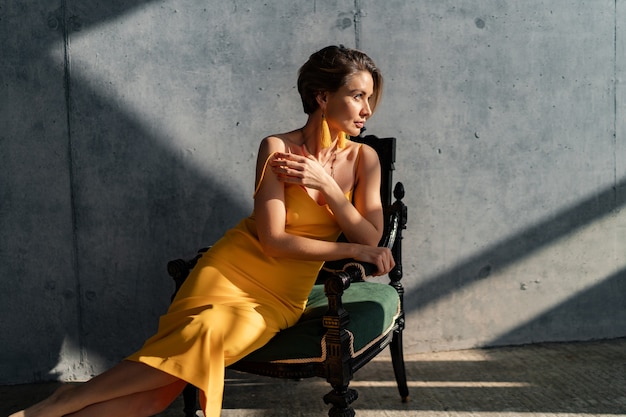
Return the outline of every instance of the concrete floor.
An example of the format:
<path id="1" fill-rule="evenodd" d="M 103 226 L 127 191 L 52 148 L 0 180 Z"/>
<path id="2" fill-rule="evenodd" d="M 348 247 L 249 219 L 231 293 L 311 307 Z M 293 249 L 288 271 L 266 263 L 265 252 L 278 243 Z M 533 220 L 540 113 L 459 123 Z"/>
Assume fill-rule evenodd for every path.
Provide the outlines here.
<path id="1" fill-rule="evenodd" d="M 406 356 L 406 362 L 411 398 L 410 403 L 401 403 L 398 396 L 389 357 L 377 359 L 358 372 L 352 384 L 359 392 L 359 399 L 353 404 L 359 417 L 385 416 L 390 417 L 472 417 L 555 416 L 561 417 L 580 416 L 611 416 L 626 415 L 626 338 L 599 342 L 531 345 L 527 346 L 421 354 Z M 242 374 L 230 371 L 227 375 L 222 417 L 275 417 L 286 416 L 317 417 L 327 415 L 327 407 L 320 398 L 330 389 L 323 380 L 279 380 Z M 0 417 L 48 395 L 58 383 L 0 387 Z M 182 417 L 182 402 L 179 398 L 159 417 Z"/>

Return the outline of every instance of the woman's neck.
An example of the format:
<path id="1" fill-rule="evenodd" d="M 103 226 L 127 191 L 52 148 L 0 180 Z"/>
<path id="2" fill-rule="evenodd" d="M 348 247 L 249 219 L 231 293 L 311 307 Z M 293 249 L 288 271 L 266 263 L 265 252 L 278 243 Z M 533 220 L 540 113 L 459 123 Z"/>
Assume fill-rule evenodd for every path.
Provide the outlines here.
<path id="1" fill-rule="evenodd" d="M 338 133 L 331 131 L 331 146 L 326 148 L 322 147 L 321 140 L 322 133 L 321 130 L 321 116 L 315 116 L 311 115 L 303 127 L 299 129 L 301 136 L 301 145 L 306 147 L 306 151 L 319 160 L 330 154 L 337 145 Z"/>

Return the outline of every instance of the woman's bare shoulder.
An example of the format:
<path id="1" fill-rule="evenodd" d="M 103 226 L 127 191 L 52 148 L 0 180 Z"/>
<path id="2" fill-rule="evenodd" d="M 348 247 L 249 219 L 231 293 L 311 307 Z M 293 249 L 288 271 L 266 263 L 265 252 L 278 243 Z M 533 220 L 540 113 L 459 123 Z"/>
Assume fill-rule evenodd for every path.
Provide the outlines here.
<path id="1" fill-rule="evenodd" d="M 283 133 L 269 135 L 262 139 L 260 146 L 260 150 L 268 154 L 274 152 L 289 152 L 292 147 L 299 146 L 299 144 L 295 142 L 295 131 L 291 132 Z"/>
<path id="2" fill-rule="evenodd" d="M 374 163 L 378 161 L 378 155 L 375 149 L 368 145 L 360 142 L 351 141 L 347 143 L 346 148 L 355 159 L 359 160 L 363 160 L 367 163 Z"/>

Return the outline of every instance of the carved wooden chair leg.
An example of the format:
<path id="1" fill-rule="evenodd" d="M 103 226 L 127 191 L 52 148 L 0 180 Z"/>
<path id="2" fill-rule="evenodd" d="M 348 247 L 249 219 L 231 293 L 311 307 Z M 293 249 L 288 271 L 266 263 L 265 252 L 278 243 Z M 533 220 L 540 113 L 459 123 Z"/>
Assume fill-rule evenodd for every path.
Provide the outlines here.
<path id="1" fill-rule="evenodd" d="M 351 407 L 351 403 L 358 398 L 358 394 L 356 390 L 348 388 L 347 386 L 342 387 L 338 386 L 334 386 L 332 391 L 324 396 L 324 403 L 333 405 L 328 412 L 329 417 L 355 417 L 355 410 Z"/>
<path id="2" fill-rule="evenodd" d="M 183 391 L 183 396 L 184 406 L 183 410 L 186 417 L 196 417 L 196 412 L 199 408 L 198 399 L 198 391 L 196 387 L 191 384 L 187 384 Z"/>
<path id="3" fill-rule="evenodd" d="M 403 353 L 402 332 L 396 332 L 393 336 L 390 346 L 389 345 L 391 354 L 393 368 L 399 392 L 402 402 L 409 402 L 409 394 Z"/>

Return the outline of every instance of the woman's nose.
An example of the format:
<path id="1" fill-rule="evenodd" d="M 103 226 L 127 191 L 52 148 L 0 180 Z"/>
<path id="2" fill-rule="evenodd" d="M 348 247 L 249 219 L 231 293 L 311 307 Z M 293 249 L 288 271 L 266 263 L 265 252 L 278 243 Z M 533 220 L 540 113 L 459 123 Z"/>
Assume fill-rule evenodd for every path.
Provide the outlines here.
<path id="1" fill-rule="evenodd" d="M 371 109 L 369 101 L 366 100 L 362 110 L 361 113 L 364 117 L 369 117 L 371 114 Z"/>

